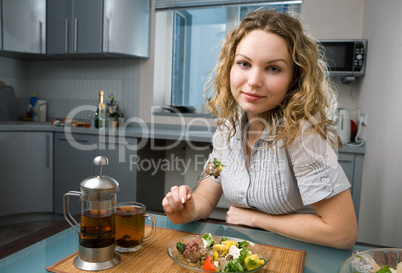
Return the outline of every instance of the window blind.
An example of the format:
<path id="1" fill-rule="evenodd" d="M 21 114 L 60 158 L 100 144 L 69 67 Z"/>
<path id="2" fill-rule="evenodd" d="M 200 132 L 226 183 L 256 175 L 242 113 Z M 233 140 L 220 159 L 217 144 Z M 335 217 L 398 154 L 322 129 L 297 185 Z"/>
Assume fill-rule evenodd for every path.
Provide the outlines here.
<path id="1" fill-rule="evenodd" d="M 302 0 L 296 1 L 286 0 L 282 1 L 274 0 L 156 0 L 156 11 L 166 10 L 183 9 L 210 7 L 222 6 L 241 5 L 266 4 L 298 4 L 302 3 Z"/>

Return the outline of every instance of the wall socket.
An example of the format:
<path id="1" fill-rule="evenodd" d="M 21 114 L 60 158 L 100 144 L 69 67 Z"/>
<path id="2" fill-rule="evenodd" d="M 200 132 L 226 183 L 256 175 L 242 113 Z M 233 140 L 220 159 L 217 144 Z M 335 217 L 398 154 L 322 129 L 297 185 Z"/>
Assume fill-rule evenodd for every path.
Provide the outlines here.
<path id="1" fill-rule="evenodd" d="M 364 114 L 360 114 L 360 117 L 361 123 L 363 126 L 367 126 L 368 124 L 367 119 L 368 121 L 368 114 L 366 113 L 362 113 Z"/>

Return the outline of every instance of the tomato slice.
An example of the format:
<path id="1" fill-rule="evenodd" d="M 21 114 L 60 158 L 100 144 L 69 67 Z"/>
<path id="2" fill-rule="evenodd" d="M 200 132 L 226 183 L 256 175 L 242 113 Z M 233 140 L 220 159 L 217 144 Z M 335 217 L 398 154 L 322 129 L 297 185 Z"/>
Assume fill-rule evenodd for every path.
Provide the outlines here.
<path id="1" fill-rule="evenodd" d="M 208 256 L 204 263 L 203 268 L 203 270 L 215 271 L 217 267 L 216 267 L 212 258 L 212 256 Z"/>

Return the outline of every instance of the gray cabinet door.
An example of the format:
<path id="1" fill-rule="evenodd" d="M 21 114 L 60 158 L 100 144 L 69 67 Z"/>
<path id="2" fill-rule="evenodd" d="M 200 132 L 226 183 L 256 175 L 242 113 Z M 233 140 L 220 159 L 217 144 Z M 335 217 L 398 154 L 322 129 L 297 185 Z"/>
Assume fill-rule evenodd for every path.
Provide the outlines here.
<path id="1" fill-rule="evenodd" d="M 357 218 L 359 216 L 360 202 L 362 179 L 363 158 L 363 154 L 359 153 L 354 153 L 338 152 L 338 161 L 345 173 L 348 179 L 351 184 L 351 188 L 350 189 Z"/>
<path id="2" fill-rule="evenodd" d="M 137 185 L 136 181 L 137 173 L 136 164 L 137 152 L 135 148 L 137 143 L 137 138 L 120 138 L 112 136 L 114 137 L 98 138 L 96 142 L 98 147 L 95 152 L 94 156 L 106 156 L 109 160 L 109 165 L 102 167 L 102 174 L 112 177 L 118 181 L 120 190 L 117 196 L 117 202 L 130 201 L 136 201 L 136 191 Z M 94 174 L 98 175 L 99 168 L 95 167 Z"/>
<path id="3" fill-rule="evenodd" d="M 89 147 L 94 144 L 94 135 L 77 134 L 73 134 L 74 142 L 83 147 L 84 148 L 74 147 L 66 137 L 64 133 L 55 133 L 54 146 L 55 151 L 54 162 L 54 211 L 59 214 L 63 214 L 63 195 L 71 190 L 80 191 L 80 184 L 84 179 L 93 175 L 93 148 Z M 72 215 L 79 214 L 80 212 L 80 201 L 78 197 L 70 197 L 70 210 Z"/>
<path id="4" fill-rule="evenodd" d="M 352 185 L 351 191 L 353 190 L 353 186 L 354 170 L 354 154 L 347 153 L 343 153 L 339 152 L 338 155 L 338 161 L 339 163 L 342 167 L 349 181 Z"/>
<path id="5" fill-rule="evenodd" d="M 0 132 L 0 149 L 1 153 L 0 160 L 0 167 L 2 178 L 2 185 L 0 203 L 0 217 L 2 216 L 25 213 L 37 213 L 46 212 L 48 213 L 53 211 L 53 144 L 53 133 L 43 132 Z"/>
<path id="6" fill-rule="evenodd" d="M 73 31 L 74 34 L 73 39 L 73 53 L 99 53 L 103 51 L 101 47 L 102 43 L 102 0 L 74 0 L 74 4 Z"/>
<path id="7" fill-rule="evenodd" d="M 73 0 L 52 0 L 47 2 L 47 38 L 47 54 L 61 54 L 71 52 L 73 43 L 72 39 L 73 35 L 72 21 L 73 7 Z"/>
<path id="8" fill-rule="evenodd" d="M 80 184 L 85 178 L 99 174 L 99 167 L 93 165 L 93 159 L 97 156 L 106 156 L 109 160 L 109 165 L 102 167 L 102 174 L 112 177 L 119 182 L 120 191 L 117 195 L 118 202 L 127 201 L 136 201 L 136 190 L 137 186 L 136 181 L 136 173 L 137 171 L 135 163 L 137 152 L 134 148 L 137 143 L 137 138 L 125 138 L 121 139 L 112 137 L 101 137 L 93 135 L 79 134 L 72 134 L 75 143 L 70 142 L 64 133 L 56 133 L 54 142 L 55 151 L 54 176 L 54 203 L 55 213 L 63 214 L 63 195 L 69 191 L 73 190 L 80 191 Z M 72 215 L 80 214 L 80 201 L 78 197 L 70 197 L 70 211 Z"/>
<path id="9" fill-rule="evenodd" d="M 149 57 L 150 21 L 150 1 L 148 0 L 135 1 L 129 0 L 121 0 L 117 1 L 113 0 L 104 0 L 104 29 L 103 42 L 104 52 L 116 53 L 132 55 L 140 57 Z"/>
<path id="10" fill-rule="evenodd" d="M 85 53 L 100 53 L 102 50 L 102 0 L 87 0 L 83 1 L 67 0 L 54 0 L 48 1 L 47 8 L 48 33 L 47 54 Z"/>
<path id="11" fill-rule="evenodd" d="M 16 52 L 31 53 L 46 53 L 46 0 L 3 0 L 3 8 L 2 12 L 3 18 L 3 50 Z"/>
<path id="12" fill-rule="evenodd" d="M 2 40 L 3 35 L 3 31 L 2 18 L 1 20 L 3 12 L 2 11 L 2 0 L 0 0 L 0 52 L 3 48 L 3 38 Z"/>

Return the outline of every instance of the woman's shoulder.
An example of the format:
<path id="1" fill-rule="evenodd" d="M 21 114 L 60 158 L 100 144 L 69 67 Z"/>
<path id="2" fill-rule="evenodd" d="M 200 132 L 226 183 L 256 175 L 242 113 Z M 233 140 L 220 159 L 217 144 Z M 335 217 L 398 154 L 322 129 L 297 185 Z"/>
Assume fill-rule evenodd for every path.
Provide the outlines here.
<path id="1" fill-rule="evenodd" d="M 325 141 L 331 138 L 331 133 L 332 131 L 328 128 L 324 129 L 325 131 L 320 127 L 322 126 L 315 126 L 314 121 L 308 120 L 299 120 L 298 123 L 298 131 L 295 137 L 294 138 L 295 140 L 306 139 L 314 139 L 318 141 Z"/>
<path id="2" fill-rule="evenodd" d="M 296 162 L 305 162 L 302 164 L 306 164 L 309 162 L 318 160 L 319 161 L 324 161 L 328 160 L 333 164 L 337 161 L 337 157 L 336 152 L 334 148 L 331 143 L 331 137 L 324 135 L 315 129 L 313 124 L 310 122 L 302 122 L 300 127 L 300 131 L 298 135 L 290 145 L 286 148 L 289 153 L 291 158 Z"/>

